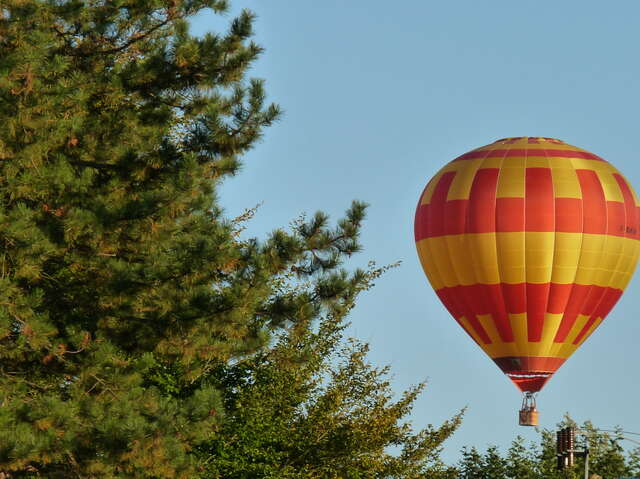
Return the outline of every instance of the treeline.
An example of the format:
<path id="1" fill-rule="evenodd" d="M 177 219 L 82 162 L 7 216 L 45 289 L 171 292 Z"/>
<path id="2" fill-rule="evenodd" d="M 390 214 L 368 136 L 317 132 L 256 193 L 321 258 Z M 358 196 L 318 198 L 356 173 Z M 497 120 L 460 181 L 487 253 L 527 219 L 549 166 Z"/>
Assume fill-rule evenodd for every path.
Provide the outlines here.
<path id="1" fill-rule="evenodd" d="M 466 448 L 461 451 L 462 457 L 456 467 L 455 477 L 459 479 L 579 479 L 584 478 L 584 458 L 576 457 L 574 466 L 566 470 L 557 470 L 556 431 L 542 430 L 540 443 L 526 443 L 522 437 L 517 437 L 506 452 L 502 452 L 494 445 L 481 452 L 475 447 Z M 614 432 L 601 431 L 588 421 L 578 427 L 576 448 L 583 451 L 586 445 L 589 451 L 589 477 L 595 479 L 640 478 L 640 448 L 636 447 L 639 442 L 633 434 L 625 434 L 620 428 Z M 577 426 L 569 417 L 557 427 Z"/>

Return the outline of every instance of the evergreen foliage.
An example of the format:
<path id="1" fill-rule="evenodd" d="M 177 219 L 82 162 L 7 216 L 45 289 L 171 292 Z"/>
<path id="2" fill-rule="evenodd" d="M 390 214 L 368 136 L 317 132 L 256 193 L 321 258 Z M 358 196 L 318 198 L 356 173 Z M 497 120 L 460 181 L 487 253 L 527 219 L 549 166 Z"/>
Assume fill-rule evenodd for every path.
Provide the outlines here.
<path id="1" fill-rule="evenodd" d="M 475 448 L 463 449 L 462 458 L 458 465 L 458 479 L 582 479 L 584 475 L 584 459 L 577 457 L 573 468 L 565 471 L 558 471 L 556 465 L 556 431 L 542 430 L 540 444 L 526 444 L 523 438 L 519 436 L 513 442 L 506 455 L 502 456 L 495 446 L 490 447 L 482 454 Z M 580 433 L 577 448 L 583 449 L 587 440 L 589 451 L 589 469 L 591 478 L 612 479 L 640 477 L 640 469 L 638 459 L 640 455 L 640 447 L 627 452 L 623 447 L 623 439 L 622 430 L 612 433 L 600 431 L 587 420 L 579 429 Z M 576 425 L 574 421 L 567 417 L 557 428 Z"/>
<path id="2" fill-rule="evenodd" d="M 215 197 L 221 182 L 238 171 L 242 155 L 255 146 L 265 129 L 280 117 L 279 107 L 267 103 L 263 81 L 246 77 L 248 69 L 263 50 L 251 40 L 254 16 L 248 11 L 231 20 L 227 32 L 195 38 L 188 33 L 188 18 L 208 7 L 221 14 L 228 8 L 225 0 L 3 0 L 0 7 L 0 410 L 0 470 L 12 477 L 81 478 L 314 477 L 419 477 L 431 466 L 436 467 L 438 446 L 455 428 L 459 417 L 438 428 L 415 433 L 397 422 L 407 414 L 420 386 L 393 403 L 383 373 L 365 364 L 363 347 L 355 345 L 332 370 L 327 359 L 335 352 L 343 318 L 380 270 L 347 272 L 340 264 L 361 247 L 357 241 L 366 206 L 356 201 L 334 227 L 323 213 L 295 222 L 290 230 L 276 229 L 266 240 L 242 239 L 239 233 L 244 218 L 226 219 Z M 394 459 L 384 448 L 400 445 L 403 453 Z M 324 317 L 319 331 L 311 326 Z"/>

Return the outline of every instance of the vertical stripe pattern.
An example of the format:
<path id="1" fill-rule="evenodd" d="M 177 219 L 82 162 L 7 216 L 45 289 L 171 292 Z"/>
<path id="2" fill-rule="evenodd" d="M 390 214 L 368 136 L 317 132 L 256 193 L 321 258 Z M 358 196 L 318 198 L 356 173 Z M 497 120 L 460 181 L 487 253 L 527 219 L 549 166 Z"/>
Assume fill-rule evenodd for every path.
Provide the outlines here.
<path id="1" fill-rule="evenodd" d="M 594 331 L 615 305 L 631 278 L 640 253 L 640 204 L 631 186 L 612 165 L 592 153 L 550 138 L 519 137 L 500 140 L 462 155 L 443 167 L 428 183 L 420 198 L 415 217 L 415 239 L 419 257 L 430 283 L 449 312 L 469 335 L 523 391 L 538 392 L 561 365 Z"/>

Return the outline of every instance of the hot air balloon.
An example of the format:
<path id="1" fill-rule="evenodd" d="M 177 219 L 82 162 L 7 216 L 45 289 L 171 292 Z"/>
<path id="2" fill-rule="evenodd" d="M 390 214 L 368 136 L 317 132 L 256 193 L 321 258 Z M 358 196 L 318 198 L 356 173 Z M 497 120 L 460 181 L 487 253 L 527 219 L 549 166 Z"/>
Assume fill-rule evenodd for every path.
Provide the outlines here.
<path id="1" fill-rule="evenodd" d="M 640 209 L 638 199 L 628 181 L 609 163 L 594 154 L 552 138 L 519 137 L 502 139 L 464 154 L 447 164 L 429 181 L 420 198 L 415 217 L 415 240 L 421 264 L 435 292 L 454 319 L 524 394 L 520 418 L 521 425 L 537 425 L 536 395 L 558 369 L 597 328 L 618 301 L 631 278 L 640 253 Z"/>

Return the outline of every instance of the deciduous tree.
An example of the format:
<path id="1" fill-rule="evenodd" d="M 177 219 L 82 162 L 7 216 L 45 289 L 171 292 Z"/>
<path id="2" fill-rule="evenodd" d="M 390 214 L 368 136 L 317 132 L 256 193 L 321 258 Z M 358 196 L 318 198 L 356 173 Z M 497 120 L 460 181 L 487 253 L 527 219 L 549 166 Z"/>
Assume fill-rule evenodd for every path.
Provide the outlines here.
<path id="1" fill-rule="evenodd" d="M 485 453 L 479 452 L 476 448 L 464 449 L 458 465 L 458 478 L 463 479 L 487 478 L 498 479 L 580 479 L 584 477 L 584 459 L 576 456 L 574 467 L 562 471 L 557 469 L 556 442 L 555 431 L 542 429 L 539 444 L 526 444 L 521 437 L 516 438 L 503 458 L 495 446 L 489 447 Z M 589 420 L 579 426 L 568 416 L 556 427 L 560 428 L 571 426 L 578 428 L 578 442 L 575 447 L 581 451 L 588 444 L 589 451 L 590 473 L 596 477 L 607 479 L 616 479 L 626 477 L 635 477 L 638 473 L 638 450 L 625 451 L 622 444 L 624 436 L 621 429 L 614 432 L 600 431 Z"/>

